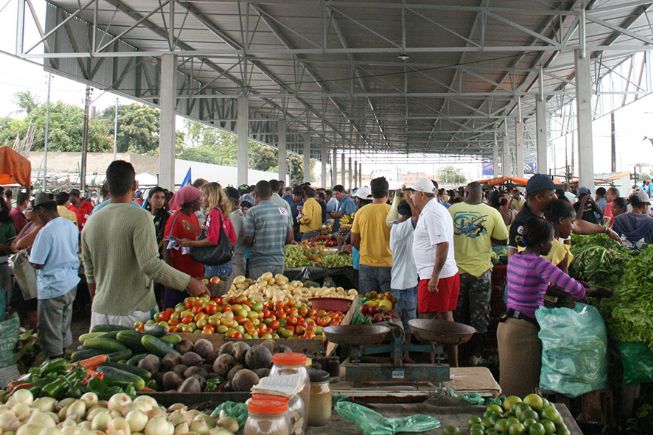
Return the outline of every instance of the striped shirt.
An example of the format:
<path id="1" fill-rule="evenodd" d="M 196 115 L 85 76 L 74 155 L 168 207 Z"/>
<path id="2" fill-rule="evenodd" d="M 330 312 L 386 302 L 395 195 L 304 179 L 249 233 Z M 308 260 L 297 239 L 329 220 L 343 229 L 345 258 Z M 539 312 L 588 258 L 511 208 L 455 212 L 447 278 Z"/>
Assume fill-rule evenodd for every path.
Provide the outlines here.
<path id="1" fill-rule="evenodd" d="M 283 266 L 285 255 L 284 249 L 287 233 L 292 227 L 288 217 L 288 212 L 286 208 L 278 205 L 270 200 L 264 200 L 259 202 L 256 206 L 248 210 L 244 224 L 245 235 L 254 238 L 254 242 L 251 248 L 251 262 L 257 266 Z"/>
<path id="2" fill-rule="evenodd" d="M 544 299 L 549 283 L 556 285 L 578 300 L 584 298 L 586 289 L 578 282 L 545 259 L 531 253 L 523 252 L 512 256 L 507 266 L 507 278 L 508 286 L 507 290 L 508 300 L 507 307 L 520 312 L 535 319 L 535 312 L 539 306 L 543 305 Z"/>

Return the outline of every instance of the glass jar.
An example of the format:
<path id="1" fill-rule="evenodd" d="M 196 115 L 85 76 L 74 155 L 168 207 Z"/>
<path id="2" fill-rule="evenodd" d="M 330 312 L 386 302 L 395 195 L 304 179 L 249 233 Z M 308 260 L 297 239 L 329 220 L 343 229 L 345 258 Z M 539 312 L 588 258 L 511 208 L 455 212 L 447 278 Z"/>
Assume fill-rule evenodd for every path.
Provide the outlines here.
<path id="1" fill-rule="evenodd" d="M 307 423 L 307 409 L 305 409 L 304 403 L 300 395 L 296 395 L 289 399 L 282 396 L 255 393 L 251 395 L 253 400 L 283 400 L 287 401 L 288 405 L 287 417 L 289 430 L 291 435 L 299 435 L 304 434 Z"/>
<path id="2" fill-rule="evenodd" d="M 308 410 L 308 426 L 323 426 L 329 423 L 332 412 L 332 394 L 329 383 L 330 375 L 328 372 L 321 370 L 309 369 L 310 385 L 310 406 Z"/>
<path id="3" fill-rule="evenodd" d="M 301 353 L 288 352 L 275 354 L 272 359 L 273 365 L 269 376 L 282 375 L 290 375 L 295 374 L 299 375 L 301 387 L 299 393 L 303 401 L 304 409 L 306 410 L 310 409 L 310 381 L 306 365 L 307 359 L 305 355 Z M 304 430 L 306 429 L 308 419 L 304 419 Z"/>
<path id="4" fill-rule="evenodd" d="M 248 416 L 243 429 L 243 435 L 290 435 L 287 415 L 288 407 L 288 400 L 280 397 L 272 400 L 268 398 L 251 399 L 247 402 Z"/>

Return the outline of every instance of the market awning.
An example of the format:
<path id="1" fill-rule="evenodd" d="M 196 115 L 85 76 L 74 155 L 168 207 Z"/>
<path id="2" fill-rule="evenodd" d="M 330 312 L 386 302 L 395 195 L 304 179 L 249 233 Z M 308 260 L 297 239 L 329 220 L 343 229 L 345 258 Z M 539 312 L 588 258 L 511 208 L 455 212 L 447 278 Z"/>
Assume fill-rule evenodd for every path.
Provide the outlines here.
<path id="1" fill-rule="evenodd" d="M 485 184 L 491 186 L 506 184 L 512 184 L 520 186 L 526 186 L 528 180 L 525 178 L 520 178 L 514 177 L 505 176 L 501 177 L 497 177 L 489 179 L 477 181 L 481 184 Z"/>
<path id="2" fill-rule="evenodd" d="M 31 164 L 29 160 L 13 150 L 11 147 L 4 146 L 0 148 L 0 185 L 18 184 L 27 188 L 31 188 Z"/>

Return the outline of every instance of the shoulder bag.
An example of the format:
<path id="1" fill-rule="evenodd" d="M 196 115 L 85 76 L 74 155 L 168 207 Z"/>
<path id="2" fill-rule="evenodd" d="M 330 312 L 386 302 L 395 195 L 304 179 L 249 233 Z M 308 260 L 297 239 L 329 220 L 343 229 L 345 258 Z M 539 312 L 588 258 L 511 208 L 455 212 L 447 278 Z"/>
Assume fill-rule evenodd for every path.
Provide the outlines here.
<path id="1" fill-rule="evenodd" d="M 37 273 L 36 271 L 29 262 L 26 251 L 20 251 L 10 257 L 10 263 L 12 267 L 15 278 L 22 293 L 24 300 L 30 300 L 36 298 L 38 295 L 37 280 Z"/>
<path id="2" fill-rule="evenodd" d="M 197 247 L 191 247 L 191 256 L 197 261 L 206 265 L 214 266 L 224 264 L 231 261 L 233 248 L 228 238 L 224 229 L 224 224 L 222 212 L 219 210 L 220 219 L 219 223 L 220 227 L 220 234 L 218 244 L 213 246 Z M 202 230 L 199 240 L 206 239 L 207 235 L 207 225 L 205 225 Z"/>

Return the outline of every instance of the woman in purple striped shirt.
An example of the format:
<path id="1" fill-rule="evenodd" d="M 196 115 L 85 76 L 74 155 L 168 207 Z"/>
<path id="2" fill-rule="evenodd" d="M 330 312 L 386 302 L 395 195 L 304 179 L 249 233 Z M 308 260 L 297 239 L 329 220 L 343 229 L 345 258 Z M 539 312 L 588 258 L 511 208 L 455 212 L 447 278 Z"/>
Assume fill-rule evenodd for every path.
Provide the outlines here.
<path id="1" fill-rule="evenodd" d="M 541 344 L 538 337 L 539 328 L 535 318 L 535 312 L 544 302 L 544 297 L 550 284 L 555 285 L 569 294 L 577 300 L 584 299 L 586 290 L 581 283 L 575 280 L 544 258 L 550 251 L 554 237 L 554 229 L 549 221 L 539 218 L 532 218 L 526 224 L 519 238 L 520 244 L 525 245 L 525 251 L 511 256 L 507 269 L 507 313 L 500 322 L 497 331 L 498 348 L 500 363 L 500 384 L 504 394 L 523 396 L 533 392 L 538 387 L 541 362 Z"/>

